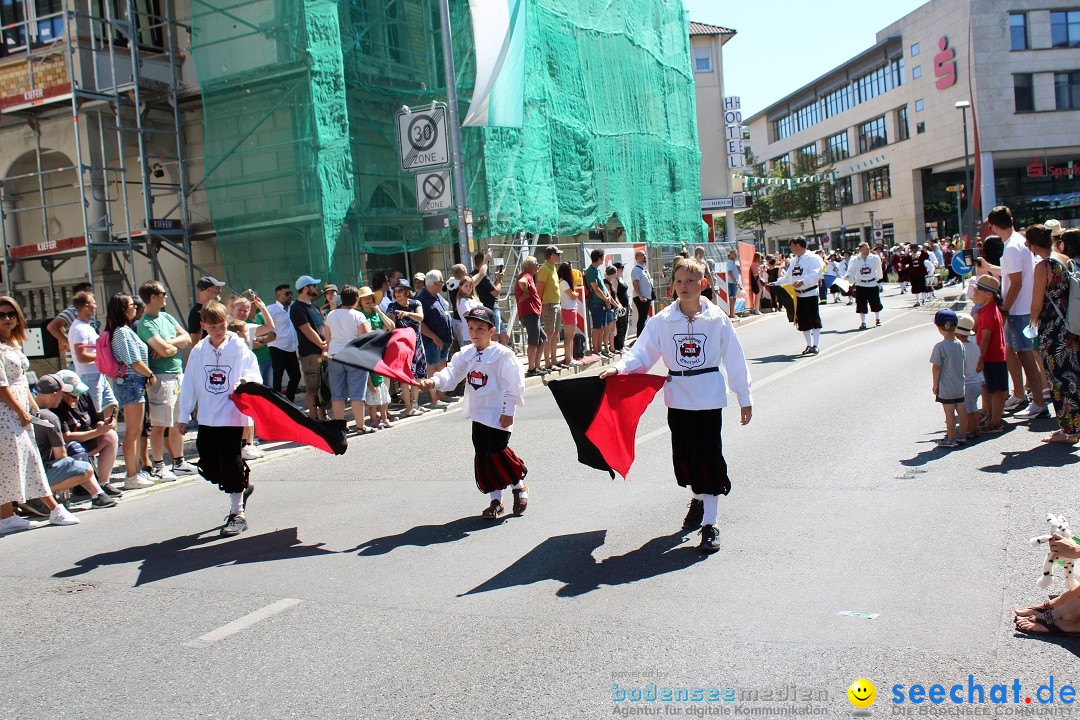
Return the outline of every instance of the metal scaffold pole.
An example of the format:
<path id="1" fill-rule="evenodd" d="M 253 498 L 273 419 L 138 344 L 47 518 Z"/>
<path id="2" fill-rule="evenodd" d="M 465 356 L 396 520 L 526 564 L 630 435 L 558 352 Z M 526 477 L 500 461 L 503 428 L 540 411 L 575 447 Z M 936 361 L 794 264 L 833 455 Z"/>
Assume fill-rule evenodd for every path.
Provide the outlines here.
<path id="1" fill-rule="evenodd" d="M 454 193 L 458 224 L 459 262 L 469 265 L 469 224 L 462 147 L 461 128 L 458 107 L 458 99 L 449 6 L 449 0 L 439 0 L 441 19 L 441 30 L 448 102 L 448 122 L 451 139 L 452 162 Z"/>

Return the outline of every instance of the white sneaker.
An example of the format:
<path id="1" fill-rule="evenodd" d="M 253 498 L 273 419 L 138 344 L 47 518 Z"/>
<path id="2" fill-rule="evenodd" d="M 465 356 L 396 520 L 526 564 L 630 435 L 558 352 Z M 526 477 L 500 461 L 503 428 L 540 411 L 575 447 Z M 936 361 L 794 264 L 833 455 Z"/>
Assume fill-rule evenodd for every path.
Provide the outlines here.
<path id="1" fill-rule="evenodd" d="M 79 524 L 81 521 L 72 514 L 62 505 L 59 505 L 51 511 L 49 518 L 50 524 L 61 526 L 65 526 Z"/>
<path id="2" fill-rule="evenodd" d="M 1007 411 L 1014 409 L 1026 402 L 1026 397 L 1017 398 L 1017 397 L 1011 395 L 1006 401 L 1004 405 L 1004 410 Z"/>
<path id="3" fill-rule="evenodd" d="M 134 476 L 130 476 L 125 479 L 124 488 L 126 490 L 146 489 L 153 486 L 154 482 L 146 472 L 140 471 Z"/>
<path id="4" fill-rule="evenodd" d="M 259 459 L 265 457 L 265 452 L 252 445 L 248 445 L 243 447 L 241 454 L 242 460 L 249 461 Z"/>
<path id="5" fill-rule="evenodd" d="M 186 460 L 183 460 L 179 463 L 173 463 L 172 472 L 176 476 L 189 476 L 198 474 L 198 469 Z"/>
<path id="6" fill-rule="evenodd" d="M 159 482 L 167 483 L 176 481 L 178 478 L 166 465 L 160 465 L 162 466 L 153 467 L 150 474 L 152 478 L 156 478 Z"/>
<path id="7" fill-rule="evenodd" d="M 438 400 L 430 403 L 430 407 L 435 408 L 445 408 L 449 405 L 446 401 Z"/>
<path id="8" fill-rule="evenodd" d="M 30 529 L 32 524 L 28 519 L 15 515 L 6 519 L 0 520 L 0 534 L 8 533 Z"/>
<path id="9" fill-rule="evenodd" d="M 1033 419 L 1049 414 L 1046 406 L 1036 404 L 1032 402 L 1023 410 L 1015 414 L 1014 417 L 1018 418 Z"/>

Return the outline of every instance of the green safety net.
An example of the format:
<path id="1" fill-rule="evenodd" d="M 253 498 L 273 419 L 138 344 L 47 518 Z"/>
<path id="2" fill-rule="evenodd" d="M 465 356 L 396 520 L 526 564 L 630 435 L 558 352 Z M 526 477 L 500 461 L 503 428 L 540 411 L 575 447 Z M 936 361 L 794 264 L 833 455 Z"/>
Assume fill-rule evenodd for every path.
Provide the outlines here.
<path id="1" fill-rule="evenodd" d="M 385 267 L 373 258 L 457 243 L 456 226 L 427 230 L 416 206 L 415 174 L 400 169 L 396 133 L 397 113 L 402 106 L 423 107 L 446 98 L 437 0 L 192 0 L 192 49 L 203 99 L 206 198 L 231 286 L 257 288 L 266 297 L 274 286 L 304 273 L 339 283 L 359 280 L 362 253 L 368 254 L 368 267 Z M 701 238 L 698 181 L 699 160 L 687 22 L 681 0 L 528 0 L 525 117 L 523 128 L 464 128 L 463 143 L 468 202 L 475 219 L 474 236 L 482 238 L 526 231 L 574 235 L 605 225 L 615 216 L 631 241 L 655 244 Z M 462 117 L 468 105 L 475 71 L 468 0 L 450 0 Z"/>

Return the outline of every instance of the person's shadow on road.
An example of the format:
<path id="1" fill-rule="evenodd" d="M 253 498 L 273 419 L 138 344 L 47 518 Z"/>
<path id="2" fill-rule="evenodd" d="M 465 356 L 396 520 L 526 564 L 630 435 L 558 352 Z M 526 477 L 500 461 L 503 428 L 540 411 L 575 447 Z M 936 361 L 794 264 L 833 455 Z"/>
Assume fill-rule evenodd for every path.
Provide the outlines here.
<path id="1" fill-rule="evenodd" d="M 1037 446 L 1025 451 L 1006 451 L 1001 453 L 1003 458 L 999 465 L 990 465 L 979 468 L 982 472 L 1004 474 L 1014 470 L 1033 467 L 1058 468 L 1077 463 L 1080 459 L 1071 452 L 1072 446 L 1062 447 L 1060 443 L 1041 443 Z"/>
<path id="2" fill-rule="evenodd" d="M 334 553 L 322 548 L 323 543 L 304 545 L 299 542 L 297 527 L 256 535 L 246 535 L 231 539 L 220 539 L 215 531 L 181 536 L 160 542 L 137 546 L 91 556 L 77 562 L 75 567 L 53 574 L 57 578 L 68 578 L 85 574 L 103 566 L 142 563 L 135 586 L 215 567 L 286 560 Z"/>
<path id="3" fill-rule="evenodd" d="M 364 542 L 352 549 L 343 551 L 345 553 L 357 552 L 360 556 L 374 556 L 387 554 L 398 548 L 409 546 L 422 547 L 459 541 L 468 537 L 471 533 L 502 524 L 506 519 L 493 520 L 476 516 L 470 516 L 439 525 L 427 525 L 417 526 L 399 534 L 375 538 Z"/>
<path id="4" fill-rule="evenodd" d="M 565 584 L 555 594 L 560 597 L 577 597 L 606 586 L 626 584 L 685 569 L 706 559 L 695 547 L 682 547 L 687 530 L 652 539 L 639 548 L 622 555 L 609 557 L 599 562 L 593 557 L 593 552 L 605 543 L 606 529 L 548 538 L 516 562 L 490 579 L 459 597 L 551 580 L 556 580 Z"/>

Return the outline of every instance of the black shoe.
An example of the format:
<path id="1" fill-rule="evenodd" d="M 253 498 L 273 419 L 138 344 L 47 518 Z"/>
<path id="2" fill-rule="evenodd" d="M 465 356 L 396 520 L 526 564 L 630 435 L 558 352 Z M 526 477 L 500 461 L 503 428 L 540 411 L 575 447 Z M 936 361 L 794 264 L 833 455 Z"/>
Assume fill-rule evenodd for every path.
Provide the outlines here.
<path id="1" fill-rule="evenodd" d="M 688 505 L 689 509 L 683 523 L 683 529 L 694 529 L 700 527 L 703 519 L 704 506 L 703 501 L 693 497 Z"/>
<path id="2" fill-rule="evenodd" d="M 51 511 L 39 498 L 33 498 L 24 503 L 16 502 L 15 505 L 17 509 L 22 511 L 21 514 L 28 517 L 49 518 Z"/>
<path id="3" fill-rule="evenodd" d="M 248 505 L 248 501 L 253 492 L 254 488 L 254 483 L 249 480 L 247 486 L 243 492 L 242 498 L 245 510 L 246 511 Z"/>
<path id="4" fill-rule="evenodd" d="M 118 502 L 103 492 L 100 494 L 92 498 L 91 503 L 92 507 L 97 508 L 103 508 L 114 507 Z"/>
<path id="5" fill-rule="evenodd" d="M 698 547 L 699 551 L 703 553 L 712 553 L 717 552 L 720 548 L 718 540 L 718 532 L 716 526 L 712 525 L 706 525 L 701 527 L 701 541 Z"/>
<path id="6" fill-rule="evenodd" d="M 225 525 L 220 529 L 220 535 L 224 537 L 228 537 L 237 535 L 247 530 L 246 517 L 242 514 L 231 514 L 227 516 Z"/>
<path id="7" fill-rule="evenodd" d="M 806 348 L 802 351 L 801 355 L 807 355 L 812 354 L 813 350 L 812 350 L 811 346 L 806 346 Z"/>
<path id="8" fill-rule="evenodd" d="M 859 327 L 859 330 L 865 330 L 867 329 L 867 325 L 865 323 L 861 323 Z"/>
<path id="9" fill-rule="evenodd" d="M 880 319 L 877 319 L 875 325 L 876 327 L 880 327 L 881 325 L 882 324 Z"/>
<path id="10" fill-rule="evenodd" d="M 817 355 L 819 352 L 819 351 L 818 347 L 815 346 L 811 348 L 811 354 Z"/>
<path id="11" fill-rule="evenodd" d="M 107 496 L 119 498 L 123 496 L 123 493 L 113 485 L 111 483 L 107 483 L 102 485 L 102 489 Z"/>

